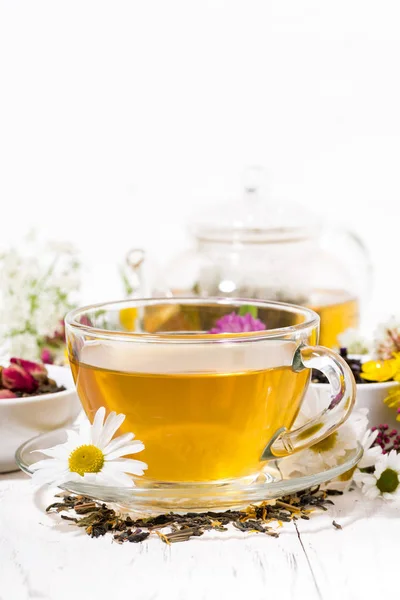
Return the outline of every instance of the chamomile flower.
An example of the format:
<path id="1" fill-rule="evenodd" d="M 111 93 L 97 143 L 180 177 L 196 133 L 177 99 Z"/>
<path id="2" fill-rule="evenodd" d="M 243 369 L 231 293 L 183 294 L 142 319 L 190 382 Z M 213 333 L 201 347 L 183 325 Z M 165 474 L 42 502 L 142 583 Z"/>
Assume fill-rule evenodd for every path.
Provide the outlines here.
<path id="1" fill-rule="evenodd" d="M 366 430 L 363 436 L 361 435 L 362 431 L 359 426 L 356 440 L 357 439 L 363 449 L 363 455 L 357 466 L 353 468 L 327 483 L 324 487 L 337 490 L 346 491 L 351 485 L 353 481 L 355 472 L 356 474 L 360 468 L 362 469 L 374 466 L 378 458 L 382 453 L 382 449 L 378 446 L 372 447 L 378 435 L 378 431 Z M 360 427 L 361 422 L 357 423 Z"/>
<path id="2" fill-rule="evenodd" d="M 320 472 L 336 466 L 342 462 L 348 452 L 355 449 L 365 434 L 368 426 L 367 409 L 353 410 L 349 419 L 334 432 L 323 440 L 307 449 L 294 454 L 281 461 L 280 468 L 283 475 L 289 477 L 295 474 L 307 475 L 311 472 Z M 316 393 L 310 390 L 294 426 L 303 425 L 321 412 L 326 405 L 326 401 Z"/>
<path id="3" fill-rule="evenodd" d="M 361 335 L 357 329 L 349 328 L 338 336 L 338 341 L 341 348 L 346 348 L 349 354 L 357 354 L 355 355 L 367 354 L 370 350 L 369 343 L 366 338 Z"/>
<path id="4" fill-rule="evenodd" d="M 354 480 L 361 488 L 362 493 L 369 499 L 374 499 L 381 497 L 388 499 L 396 499 L 400 498 L 400 456 L 394 449 L 387 454 L 381 454 L 375 464 L 375 469 L 373 473 L 364 472 L 360 470 L 354 475 Z"/>
<path id="5" fill-rule="evenodd" d="M 364 435 L 360 442 L 363 448 L 363 455 L 361 459 L 357 464 L 357 468 L 360 469 L 368 468 L 374 466 L 378 459 L 382 454 L 382 450 L 380 446 L 373 446 L 374 443 L 378 435 L 378 431 L 376 429 L 375 431 L 367 430 Z"/>
<path id="6" fill-rule="evenodd" d="M 112 439 L 114 435 L 125 419 L 125 415 L 111 412 L 105 421 L 105 408 L 101 407 L 97 411 L 92 425 L 85 421 L 80 427 L 79 432 L 67 431 L 67 442 L 50 448 L 39 451 L 48 457 L 31 465 L 33 473 L 33 482 L 38 484 L 51 483 L 58 485 L 71 481 L 77 481 L 123 487 L 134 487 L 134 481 L 130 475 L 143 475 L 143 471 L 147 468 L 147 464 L 141 461 L 122 457 L 140 452 L 144 449 L 144 444 L 140 441 L 134 439 L 134 433 L 127 433 Z"/>

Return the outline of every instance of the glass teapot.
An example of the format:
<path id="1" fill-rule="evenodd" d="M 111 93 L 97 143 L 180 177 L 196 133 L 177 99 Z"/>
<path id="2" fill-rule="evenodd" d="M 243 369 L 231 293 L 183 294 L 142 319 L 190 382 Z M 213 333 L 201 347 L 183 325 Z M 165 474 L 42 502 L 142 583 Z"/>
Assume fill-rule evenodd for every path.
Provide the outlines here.
<path id="1" fill-rule="evenodd" d="M 190 295 L 264 299 L 293 303 L 314 309 L 321 317 L 320 344 L 330 347 L 338 347 L 338 334 L 349 328 L 359 326 L 360 303 L 364 300 L 371 278 L 369 257 L 365 248 L 358 238 L 352 233 L 322 222 L 297 205 L 266 199 L 262 191 L 262 169 L 253 167 L 247 171 L 243 197 L 239 202 L 217 209 L 213 207 L 191 227 L 194 244 L 192 250 L 187 250 L 172 261 L 164 272 L 165 281 L 153 286 L 153 291 L 162 289 L 164 295 L 169 294 L 184 296 Z"/>

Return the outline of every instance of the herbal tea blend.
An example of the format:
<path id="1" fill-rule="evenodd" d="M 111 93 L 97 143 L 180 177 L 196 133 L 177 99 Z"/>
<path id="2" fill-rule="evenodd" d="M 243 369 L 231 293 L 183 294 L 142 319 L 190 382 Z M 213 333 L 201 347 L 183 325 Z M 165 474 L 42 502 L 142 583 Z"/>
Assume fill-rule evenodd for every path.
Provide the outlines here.
<path id="1" fill-rule="evenodd" d="M 99 537 L 109 533 L 113 534 L 113 539 L 119 543 L 129 542 L 140 543 L 152 535 L 156 535 L 166 544 L 187 541 L 194 537 L 198 537 L 209 531 L 227 532 L 229 524 L 243 532 L 262 533 L 272 537 L 280 537 L 276 527 L 300 519 L 309 520 L 311 514 L 317 509 L 326 511 L 328 506 L 333 504 L 329 496 L 341 495 L 342 492 L 335 490 L 321 490 L 320 486 L 272 501 L 265 502 L 258 505 L 251 505 L 242 511 L 233 511 L 178 514 L 174 513 L 162 514 L 153 517 L 133 519 L 129 516 L 123 517 L 105 505 L 84 496 L 70 495 L 63 493 L 57 495 L 61 500 L 50 505 L 45 512 L 72 513 L 76 516 L 61 514 L 61 518 L 82 527 L 90 537 Z M 334 520 L 332 525 L 338 529 L 342 528 Z"/>
<path id="2" fill-rule="evenodd" d="M 148 465 L 147 478 L 163 481 L 205 481 L 243 477 L 260 470 L 260 457 L 267 442 L 280 427 L 290 428 L 299 409 L 308 377 L 308 371 L 294 372 L 290 366 L 275 366 L 274 350 L 264 344 L 259 352 L 259 346 L 247 350 L 246 363 L 241 362 L 240 373 L 230 364 L 210 373 L 210 366 L 223 364 L 227 349 L 223 346 L 186 348 L 177 359 L 176 349 L 134 347 L 121 349 L 116 343 L 94 345 L 82 348 L 80 361 L 71 360 L 71 368 L 77 384 L 77 391 L 86 413 L 105 405 L 107 412 L 117 409 L 127 416 L 121 428 L 122 433 L 133 431 L 138 438 L 146 441 L 143 459 Z M 287 355 L 291 358 L 292 347 L 287 347 Z M 178 359 L 180 372 L 175 372 Z M 244 405 L 241 401 L 244 396 L 247 400 Z"/>
<path id="3" fill-rule="evenodd" d="M 20 398 L 64 391 L 67 388 L 60 386 L 53 380 L 48 377 L 48 372 L 46 368 L 43 364 L 14 357 L 10 359 L 10 364 L 5 367 L 0 366 L 0 399 Z"/>

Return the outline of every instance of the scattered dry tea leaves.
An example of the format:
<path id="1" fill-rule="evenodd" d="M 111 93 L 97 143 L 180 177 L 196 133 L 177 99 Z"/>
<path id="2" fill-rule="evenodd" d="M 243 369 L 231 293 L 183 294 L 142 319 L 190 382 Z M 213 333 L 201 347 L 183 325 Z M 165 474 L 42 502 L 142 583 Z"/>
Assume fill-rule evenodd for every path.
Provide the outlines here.
<path id="1" fill-rule="evenodd" d="M 257 532 L 273 537 L 280 537 L 277 528 L 285 523 L 302 519 L 308 520 L 316 509 L 327 510 L 327 506 L 334 504 L 328 497 L 342 494 L 335 490 L 321 490 L 315 487 L 287 496 L 275 501 L 267 501 L 258 505 L 251 505 L 242 511 L 233 511 L 178 514 L 174 513 L 162 514 L 153 517 L 134 519 L 129 516 L 125 517 L 118 514 L 103 503 L 97 502 L 87 497 L 62 493 L 56 496 L 59 500 L 48 507 L 45 512 L 72 512 L 73 516 L 62 514 L 61 518 L 70 522 L 79 527 L 83 528 L 90 537 L 98 537 L 109 533 L 113 534 L 113 539 L 119 543 L 129 542 L 140 543 L 154 533 L 159 539 L 168 545 L 201 536 L 207 531 L 227 532 L 229 524 L 243 532 Z M 341 528 L 334 520 L 334 527 Z"/>

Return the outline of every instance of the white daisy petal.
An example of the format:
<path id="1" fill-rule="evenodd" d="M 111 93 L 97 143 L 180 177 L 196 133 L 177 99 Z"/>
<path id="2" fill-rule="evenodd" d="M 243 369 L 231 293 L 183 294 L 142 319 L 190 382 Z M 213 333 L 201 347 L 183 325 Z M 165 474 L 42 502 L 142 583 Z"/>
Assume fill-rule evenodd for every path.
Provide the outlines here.
<path id="1" fill-rule="evenodd" d="M 59 475 L 60 471 L 56 469 L 39 469 L 32 474 L 32 481 L 36 484 L 50 483 L 54 481 L 57 477 Z"/>
<path id="2" fill-rule="evenodd" d="M 75 472 L 68 471 L 68 482 L 82 482 L 83 480 L 83 478 L 79 473 Z"/>
<path id="3" fill-rule="evenodd" d="M 362 489 L 362 491 L 368 499 L 374 500 L 380 496 L 380 492 L 377 487 L 371 487 L 373 488 L 366 489 Z"/>
<path id="4" fill-rule="evenodd" d="M 80 425 L 79 427 L 79 431 L 78 438 L 81 445 L 90 444 L 92 443 L 92 426 L 89 421 L 90 420 L 85 419 Z"/>
<path id="5" fill-rule="evenodd" d="M 69 480 L 69 474 L 68 470 L 52 469 L 42 469 L 33 473 L 32 479 L 33 483 L 41 485 L 46 484 L 52 484 L 55 486 L 65 483 Z"/>
<path id="6" fill-rule="evenodd" d="M 114 435 L 121 425 L 125 419 L 125 415 L 121 414 L 117 415 L 113 412 L 108 415 L 108 416 L 103 428 L 102 432 L 97 443 L 98 447 L 102 449 L 106 447 L 110 442 Z"/>
<path id="7" fill-rule="evenodd" d="M 353 475 L 353 479 L 356 484 L 361 486 L 361 485 L 365 484 L 368 480 L 368 478 L 371 478 L 371 481 L 374 486 L 376 480 L 374 476 L 369 474 L 363 473 L 357 470 Z"/>
<path id="8" fill-rule="evenodd" d="M 141 452 L 145 447 L 141 441 L 137 440 L 131 444 L 123 446 L 111 453 L 106 455 L 108 460 L 113 460 L 120 457 Z"/>
<path id="9" fill-rule="evenodd" d="M 145 462 L 133 459 L 118 459 L 113 461 L 109 463 L 107 461 L 107 468 L 115 469 L 123 471 L 123 472 L 138 475 L 143 475 L 143 471 L 149 467 Z"/>
<path id="10" fill-rule="evenodd" d="M 58 468 L 62 466 L 64 466 L 64 462 L 63 462 L 56 458 L 48 458 L 37 461 L 30 466 L 31 471 L 36 471 L 36 470 L 45 468 L 46 469 Z"/>
<path id="11" fill-rule="evenodd" d="M 382 453 L 381 447 L 374 447 L 370 448 L 364 452 L 363 456 L 359 462 L 357 466 L 361 469 L 371 467 L 375 465 L 379 457 Z"/>
<path id="12" fill-rule="evenodd" d="M 381 456 L 377 461 L 375 465 L 375 469 L 374 474 L 377 480 L 380 477 L 384 470 L 386 470 L 387 466 L 387 455 L 381 455 Z"/>
<path id="13" fill-rule="evenodd" d="M 383 492 L 382 495 L 382 497 L 386 500 L 394 500 L 395 498 L 395 497 L 394 493 Z"/>
<path id="14" fill-rule="evenodd" d="M 64 485 L 70 481 L 71 481 L 71 472 L 67 470 L 67 471 L 58 474 L 57 476 L 52 483 L 53 485 L 58 486 Z"/>
<path id="15" fill-rule="evenodd" d="M 365 450 L 369 449 L 375 441 L 378 435 L 378 430 L 376 429 L 375 431 L 367 430 L 365 433 L 361 443 L 364 449 Z"/>
<path id="16" fill-rule="evenodd" d="M 105 416 L 106 411 L 104 407 L 100 407 L 97 411 L 94 418 L 93 423 L 91 427 L 91 443 L 97 446 L 100 437 L 103 430 L 103 424 Z"/>
<path id="17" fill-rule="evenodd" d="M 400 457 L 395 450 L 391 450 L 387 456 L 388 456 L 387 463 L 387 467 L 397 471 L 398 470 L 400 470 Z"/>
<path id="18" fill-rule="evenodd" d="M 39 452 L 47 456 L 61 460 L 67 458 L 69 454 L 69 450 L 63 445 L 65 444 L 57 446 L 47 449 L 40 449 L 32 451 L 33 452 Z"/>
<path id="19" fill-rule="evenodd" d="M 133 433 L 126 433 L 112 440 L 103 450 L 103 451 L 106 456 L 110 453 L 113 452 L 122 446 L 127 444 L 132 441 L 135 437 Z"/>
<path id="20" fill-rule="evenodd" d="M 101 474 L 99 474 L 99 480 L 105 485 L 110 485 L 120 487 L 133 487 L 134 483 L 133 479 L 128 475 L 120 471 L 110 468 L 110 464 L 106 463 L 103 468 Z"/>
<path id="21" fill-rule="evenodd" d="M 391 494 L 393 499 L 396 500 L 400 498 L 400 484 L 395 491 Z"/>
<path id="22" fill-rule="evenodd" d="M 80 437 L 78 433 L 75 431 L 71 430 L 67 430 L 66 432 L 67 436 L 67 444 L 70 446 L 74 446 L 74 447 L 78 446 L 80 441 Z"/>
<path id="23" fill-rule="evenodd" d="M 97 475 L 99 474 L 95 473 L 86 473 L 82 476 L 79 477 L 81 477 L 81 481 L 86 484 L 94 484 L 96 483 Z"/>

